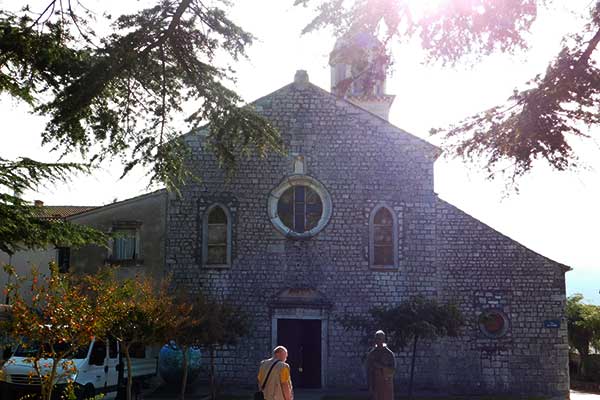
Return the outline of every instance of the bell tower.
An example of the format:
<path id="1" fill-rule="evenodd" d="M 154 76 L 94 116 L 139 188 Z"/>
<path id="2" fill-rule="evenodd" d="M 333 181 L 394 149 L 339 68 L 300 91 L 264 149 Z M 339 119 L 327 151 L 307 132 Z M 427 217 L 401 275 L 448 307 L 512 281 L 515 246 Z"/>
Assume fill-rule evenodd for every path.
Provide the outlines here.
<path id="1" fill-rule="evenodd" d="M 388 60 L 381 42 L 371 34 L 360 32 L 359 33 L 347 34 L 337 40 L 333 50 L 330 54 L 331 80 L 331 92 L 362 108 L 388 121 L 389 111 L 396 96 L 385 94 L 386 76 L 385 72 Z"/>

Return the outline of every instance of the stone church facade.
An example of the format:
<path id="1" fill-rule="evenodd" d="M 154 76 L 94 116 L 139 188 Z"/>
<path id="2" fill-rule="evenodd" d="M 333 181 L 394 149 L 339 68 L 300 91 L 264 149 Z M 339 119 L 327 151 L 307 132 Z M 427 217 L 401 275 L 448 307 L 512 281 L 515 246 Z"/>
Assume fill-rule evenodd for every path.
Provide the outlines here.
<path id="1" fill-rule="evenodd" d="M 393 305 L 417 294 L 458 305 L 468 321 L 460 336 L 422 345 L 417 359 L 415 379 L 417 388 L 454 393 L 510 393 L 555 395 L 568 393 L 568 350 L 565 314 L 565 267 L 530 250 L 439 198 L 434 192 L 433 164 L 441 152 L 435 146 L 390 124 L 386 119 L 393 96 L 386 95 L 384 82 L 366 94 L 355 89 L 344 99 L 309 83 L 306 72 L 298 70 L 294 82 L 254 102 L 254 107 L 280 130 L 288 154 L 241 159 L 237 174 L 228 181 L 211 153 L 203 147 L 204 134 L 185 136 L 193 151 L 188 162 L 203 179 L 201 183 L 190 183 L 167 201 L 166 267 L 177 283 L 238 305 L 252 317 L 252 331 L 235 346 L 218 352 L 219 377 L 234 384 L 254 385 L 259 361 L 277 344 L 287 344 L 295 387 L 365 387 L 364 349 L 359 333 L 344 330 L 338 318 L 346 314 L 365 314 L 374 306 Z M 411 353 L 408 349 L 394 349 L 397 357 L 397 383 L 401 392 L 406 387 Z M 332 87 L 348 73 L 332 60 Z"/>

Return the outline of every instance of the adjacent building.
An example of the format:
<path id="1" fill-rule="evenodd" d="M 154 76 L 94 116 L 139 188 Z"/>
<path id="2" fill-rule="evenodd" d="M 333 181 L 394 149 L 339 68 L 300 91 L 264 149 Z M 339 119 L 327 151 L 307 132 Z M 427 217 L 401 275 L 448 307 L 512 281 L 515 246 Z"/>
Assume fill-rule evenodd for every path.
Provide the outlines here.
<path id="1" fill-rule="evenodd" d="M 92 273 L 104 266 L 110 265 L 119 267 L 117 271 L 119 277 L 132 277 L 144 275 L 159 279 L 164 276 L 164 252 L 167 191 L 158 190 L 153 192 L 102 206 L 55 206 L 45 205 L 40 201 L 34 202 L 40 218 L 86 225 L 98 229 L 111 237 L 107 246 L 91 245 L 75 248 L 59 244 L 49 246 L 45 249 L 25 250 L 10 254 L 0 252 L 0 267 L 6 264 L 12 265 L 19 276 L 26 277 L 34 266 L 43 274 L 49 274 L 49 263 L 56 262 L 60 272 Z M 10 282 L 11 277 L 0 268 L 0 287 L 3 291 Z M 0 303 L 7 303 L 9 299 L 2 297 Z"/>
<path id="2" fill-rule="evenodd" d="M 119 267 L 117 271 L 120 277 L 134 277 L 138 275 L 145 275 L 160 279 L 164 274 L 164 250 L 167 190 L 158 190 L 153 192 L 92 209 L 66 218 L 70 222 L 90 226 L 108 234 L 111 238 L 107 247 L 92 245 L 70 250 L 71 254 L 69 267 L 69 271 L 76 273 L 93 273 L 103 266 L 110 265 Z"/>
<path id="3" fill-rule="evenodd" d="M 0 251 L 0 296 L 1 294 L 0 303 L 7 303 L 6 295 L 2 293 L 6 287 L 10 282 L 11 277 L 5 272 L 2 266 L 6 264 L 12 265 L 19 276 L 27 276 L 33 267 L 37 268 L 41 273 L 49 273 L 49 263 L 53 262 L 57 263 L 59 270 L 65 272 L 68 270 L 70 262 L 70 248 L 58 244 L 49 246 L 45 249 L 23 250 L 10 254 Z M 63 221 L 70 216 L 97 208 L 93 206 L 67 206 L 45 205 L 40 199 L 34 202 L 35 209 L 40 219 L 54 221 Z"/>

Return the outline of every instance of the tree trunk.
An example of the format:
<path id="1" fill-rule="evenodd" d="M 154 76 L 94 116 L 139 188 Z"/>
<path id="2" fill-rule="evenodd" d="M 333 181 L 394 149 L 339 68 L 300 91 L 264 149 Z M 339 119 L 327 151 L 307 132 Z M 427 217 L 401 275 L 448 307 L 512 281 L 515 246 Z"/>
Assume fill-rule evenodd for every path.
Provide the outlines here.
<path id="1" fill-rule="evenodd" d="M 124 347 L 124 351 L 126 359 L 127 367 L 127 377 L 126 396 L 126 400 L 131 400 L 132 398 L 132 390 L 133 378 L 132 369 L 131 358 L 129 352 L 129 345 L 125 346 Z"/>
<path id="2" fill-rule="evenodd" d="M 580 377 L 585 378 L 586 376 L 586 362 L 589 355 L 589 353 L 587 352 L 580 352 L 580 356 L 579 373 Z"/>
<path id="3" fill-rule="evenodd" d="M 57 360 L 52 359 L 53 364 L 49 374 L 47 377 L 46 383 L 44 377 L 41 372 L 41 369 L 39 370 L 38 375 L 41 381 L 41 395 L 43 400 L 51 400 L 56 373 L 57 367 Z"/>
<path id="4" fill-rule="evenodd" d="M 412 399 L 413 382 L 414 376 L 414 371 L 416 356 L 416 351 L 418 339 L 417 335 L 414 336 L 413 348 L 411 364 L 408 393 L 408 400 Z"/>
<path id="5" fill-rule="evenodd" d="M 210 348 L 210 356 L 211 364 L 210 369 L 209 380 L 210 392 L 211 400 L 216 400 L 216 396 L 215 369 L 215 350 L 213 345 L 211 345 Z"/>
<path id="6" fill-rule="evenodd" d="M 181 387 L 180 398 L 182 400 L 186 399 L 185 398 L 185 394 L 187 382 L 188 372 L 188 357 L 187 353 L 188 349 L 188 346 L 182 346 L 180 347 L 183 353 L 183 375 Z"/>

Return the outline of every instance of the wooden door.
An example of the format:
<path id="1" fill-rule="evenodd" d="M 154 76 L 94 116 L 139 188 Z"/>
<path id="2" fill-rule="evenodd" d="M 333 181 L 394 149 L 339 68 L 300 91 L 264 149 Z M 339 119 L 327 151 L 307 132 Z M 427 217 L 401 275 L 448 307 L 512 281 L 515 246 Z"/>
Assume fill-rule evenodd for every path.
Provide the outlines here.
<path id="1" fill-rule="evenodd" d="M 294 387 L 303 388 L 321 388 L 321 320 L 289 319 L 278 319 L 277 326 L 278 345 L 284 345 L 288 350 L 288 363 L 291 369 L 292 382 Z"/>

